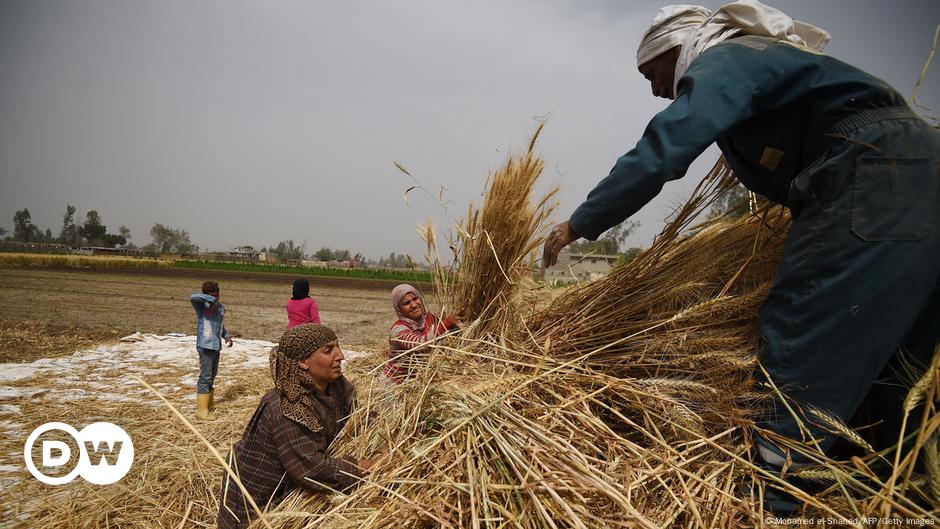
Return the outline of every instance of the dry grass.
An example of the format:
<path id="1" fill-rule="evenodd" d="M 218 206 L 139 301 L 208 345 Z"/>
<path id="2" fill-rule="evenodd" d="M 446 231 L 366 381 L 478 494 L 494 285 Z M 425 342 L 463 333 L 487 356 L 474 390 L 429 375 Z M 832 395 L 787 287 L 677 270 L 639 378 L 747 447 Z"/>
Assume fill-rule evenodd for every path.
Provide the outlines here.
<path id="1" fill-rule="evenodd" d="M 27 432 L 48 421 L 61 421 L 81 427 L 99 420 L 114 422 L 126 430 L 135 443 L 135 460 L 129 474 L 116 484 L 107 486 L 90 485 L 79 479 L 67 485 L 48 486 L 28 477 L 24 469 L 16 482 L 3 488 L 3 502 L 0 526 L 24 528 L 93 528 L 214 527 L 223 470 L 208 450 L 160 399 L 123 372 L 94 373 L 94 382 L 114 388 L 100 393 L 87 390 L 87 374 L 75 373 L 77 379 L 49 380 L 44 376 L 12 382 L 11 386 L 29 391 L 37 387 L 51 387 L 47 394 L 10 401 L 22 409 L 21 413 L 10 417 L 23 425 L 22 432 Z M 233 371 L 223 364 L 221 381 L 216 394 L 218 420 L 196 424 L 199 430 L 217 450 L 224 451 L 240 437 L 260 398 L 272 385 L 267 369 Z M 170 366 L 149 362 L 135 365 L 139 371 L 160 373 L 143 376 L 147 383 L 155 386 L 170 403 L 188 417 L 193 415 L 193 383 L 181 383 L 181 374 L 191 374 L 194 365 Z M 346 374 L 361 387 L 368 384 L 367 371 L 377 364 L 372 357 L 352 360 Z M 24 434 L 0 437 L 0 452 L 14 454 L 21 466 Z M 55 397 L 63 392 L 71 395 L 66 401 Z"/>
<path id="2" fill-rule="evenodd" d="M 391 454 L 391 460 L 351 495 L 327 498 L 297 494 L 268 517 L 274 527 L 674 527 L 732 527 L 761 525 L 765 519 L 760 500 L 765 482 L 784 487 L 807 502 L 806 514 L 850 521 L 866 516 L 936 517 L 916 501 L 933 502 L 926 477 L 913 472 L 914 451 L 906 454 L 886 483 L 871 469 L 885 454 L 871 454 L 848 461 L 833 461 L 819 454 L 812 445 L 792 444 L 819 464 L 802 472 L 830 477 L 813 495 L 757 468 L 751 461 L 752 416 L 767 393 L 754 391 L 751 377 L 756 368 L 753 336 L 757 313 L 773 279 L 789 220 L 781 209 L 764 207 L 758 213 L 735 221 L 723 219 L 682 231 L 716 194 L 727 187 L 727 173 L 718 166 L 652 249 L 633 263 L 598 283 L 560 293 L 549 310 L 521 320 L 511 332 L 474 333 L 437 344 L 420 376 L 401 389 L 399 414 L 369 417 L 367 405 L 357 413 L 336 450 L 364 457 L 379 452 Z M 933 403 L 925 409 L 919 437 L 931 440 L 939 420 Z M 517 296 L 507 294 L 493 318 L 515 319 L 508 311 L 524 312 Z M 937 387 L 936 374 L 927 373 L 928 382 L 916 386 Z M 892 490 L 891 479 L 905 483 Z"/>
<path id="3" fill-rule="evenodd" d="M 755 310 L 766 293 L 781 241 L 760 217 L 732 223 L 721 221 L 684 238 L 663 239 L 650 253 L 606 279 L 582 289 L 562 292 L 549 310 L 521 320 L 511 313 L 527 313 L 518 294 L 505 290 L 490 317 L 515 324 L 490 327 L 500 332 L 475 332 L 437 345 L 420 377 L 402 388 L 400 414 L 369 417 L 365 408 L 356 414 L 337 450 L 362 456 L 380 452 L 392 454 L 389 464 L 349 496 L 330 499 L 299 494 L 282 508 L 298 514 L 288 519 L 268 517 L 278 527 L 420 527 L 604 527 L 733 526 L 758 524 L 762 518 L 757 502 L 738 493 L 738 487 L 754 470 L 748 461 L 748 402 L 758 397 L 750 392 L 754 360 L 749 351 Z M 722 260 L 702 267 L 703 252 L 710 249 Z M 688 222 L 698 209 L 693 207 L 677 216 L 676 223 Z M 786 216 L 774 214 L 772 228 L 785 230 Z M 710 181 L 715 190 L 723 174 L 716 170 Z"/>
<path id="4" fill-rule="evenodd" d="M 121 333 L 112 329 L 89 327 L 79 327 L 52 321 L 20 320 L 0 320 L 0 344 L 4 344 L 0 352 L 0 363 L 13 362 L 28 362 L 41 358 L 46 358 L 68 354 L 100 342 L 119 338 Z"/>
<path id="5" fill-rule="evenodd" d="M 524 244 L 497 245 L 519 229 L 519 225 L 478 225 L 487 207 L 469 217 L 463 248 L 470 260 L 453 291 L 487 324 L 434 343 L 415 378 L 386 394 L 374 388 L 377 357 L 361 362 L 350 376 L 360 389 L 360 405 L 334 447 L 336 453 L 364 457 L 384 452 L 390 458 L 349 494 L 315 495 L 296 492 L 266 514 L 263 524 L 281 529 L 322 527 L 351 528 L 502 527 L 528 528 L 665 527 L 752 527 L 766 523 L 760 500 L 765 483 L 777 483 L 807 501 L 806 515 L 848 520 L 885 515 L 937 520 L 917 502 L 938 505 L 936 451 L 940 351 L 910 398 L 914 450 L 875 453 L 836 462 L 801 444 L 790 444 L 818 463 L 800 473 L 817 481 L 812 495 L 758 469 L 750 461 L 753 411 L 769 393 L 752 388 L 755 319 L 771 283 L 789 220 L 781 209 L 765 207 L 741 220 L 717 219 L 689 229 L 690 224 L 729 183 L 727 172 L 717 165 L 649 251 L 601 281 L 558 293 L 547 311 L 533 313 L 525 283 L 509 273 L 537 245 L 538 233 L 532 231 Z M 32 527 L 80 527 L 212 526 L 221 468 L 194 440 L 194 436 L 159 408 L 129 410 L 128 414 L 156 433 L 147 443 L 147 454 L 118 490 L 77 485 L 52 502 L 33 484 L 17 491 L 17 497 L 38 498 L 46 507 L 28 523 Z M 244 398 L 230 404 L 223 420 L 200 428 L 223 450 L 236 437 L 261 392 L 263 375 L 247 380 Z M 506 166 L 531 169 L 511 172 L 524 181 L 507 189 L 530 189 L 527 178 L 539 166 L 529 152 Z M 395 404 L 383 413 L 370 413 L 388 398 Z M 888 463 L 890 476 L 884 481 L 874 469 Z M 922 473 L 914 463 L 922 453 L 926 468 Z"/>
<path id="6" fill-rule="evenodd" d="M 94 256 L 14 253 L 0 253 L 0 267 L 37 267 L 76 268 L 171 268 L 174 264 L 169 260 L 161 260 L 149 258 L 134 258 L 110 256 Z"/>
<path id="7" fill-rule="evenodd" d="M 517 306 L 513 297 L 523 291 L 521 287 L 529 278 L 535 262 L 535 251 L 543 241 L 541 235 L 556 205 L 555 201 L 556 187 L 535 202 L 531 197 L 534 186 L 543 169 L 543 160 L 535 154 L 534 149 L 543 125 L 538 126 L 524 154 L 509 157 L 505 165 L 489 176 L 484 186 L 483 204 L 478 208 L 471 204 L 464 219 L 457 228 L 457 235 L 450 244 L 455 253 L 457 264 L 455 274 L 436 273 L 438 293 L 452 306 L 464 308 L 468 318 L 476 322 L 466 331 L 474 335 L 481 335 L 498 328 L 507 329 L 518 323 L 517 318 L 507 318 L 512 312 L 500 309 L 507 306 Z M 423 237 L 428 243 L 429 256 L 435 251 L 433 232 L 429 224 Z"/>

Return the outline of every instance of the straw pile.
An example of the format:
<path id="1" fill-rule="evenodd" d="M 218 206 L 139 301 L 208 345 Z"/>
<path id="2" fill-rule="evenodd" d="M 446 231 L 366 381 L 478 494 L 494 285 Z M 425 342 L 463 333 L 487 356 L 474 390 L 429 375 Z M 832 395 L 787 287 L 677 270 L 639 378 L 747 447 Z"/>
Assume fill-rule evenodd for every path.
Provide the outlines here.
<path id="1" fill-rule="evenodd" d="M 751 464 L 752 415 L 768 393 L 752 390 L 754 328 L 757 312 L 771 285 L 790 218 L 782 209 L 762 206 L 759 212 L 738 220 L 718 219 L 686 231 L 686 227 L 730 182 L 728 171 L 718 164 L 649 252 L 604 280 L 560 294 L 546 311 L 534 311 L 506 292 L 492 319 L 519 322 L 490 333 L 473 332 L 435 345 L 417 377 L 397 389 L 400 404 L 389 413 L 369 415 L 372 391 L 336 446 L 337 452 L 363 457 L 386 453 L 391 459 L 351 494 L 329 498 L 296 493 L 266 520 L 274 527 L 526 527 L 733 527 L 762 525 L 767 517 L 760 503 L 765 480 L 779 484 L 808 502 L 807 512 L 860 527 L 862 516 L 893 514 L 929 521 L 923 505 L 938 498 L 927 486 L 938 474 L 936 466 L 914 480 L 911 457 L 883 483 L 870 468 L 883 455 L 868 453 L 849 462 L 831 461 L 806 446 L 793 447 L 808 453 L 820 464 L 801 471 L 801 477 L 818 480 L 814 498 Z M 933 450 L 938 423 L 935 400 L 940 381 L 936 365 L 922 379 L 921 401 L 929 403 L 919 430 L 918 446 Z M 520 254 L 492 252 L 500 264 L 517 260 Z M 857 433 L 820 413 L 849 439 Z M 890 484 L 896 478 L 905 482 L 902 493 Z"/>
<path id="2" fill-rule="evenodd" d="M 719 162 L 651 248 L 601 281 L 564 293 L 549 309 L 531 318 L 526 330 L 530 343 L 542 345 L 542 352 L 556 359 L 574 361 L 591 371 L 638 383 L 647 389 L 646 393 L 663 397 L 661 401 L 638 394 L 632 405 L 647 428 L 660 428 L 663 432 L 676 430 L 669 421 L 654 426 L 647 419 L 668 417 L 687 433 L 675 432 L 673 439 L 685 437 L 689 431 L 699 437 L 742 425 L 753 398 L 751 374 L 755 368 L 755 321 L 758 309 L 769 290 L 780 256 L 789 218 L 781 208 L 765 208 L 760 216 L 749 216 L 735 222 L 719 220 L 697 227 L 693 234 L 679 238 L 680 229 L 692 221 L 728 183 L 730 174 L 724 165 Z"/>
<path id="3" fill-rule="evenodd" d="M 754 315 L 767 290 L 779 252 L 787 217 L 778 211 L 765 218 L 749 218 L 734 222 L 718 221 L 685 238 L 663 237 L 645 257 L 592 285 L 561 293 L 548 310 L 534 312 L 506 281 L 500 304 L 485 304 L 494 320 L 519 322 L 495 333 L 475 332 L 435 346 L 419 376 L 401 387 L 394 413 L 369 416 L 367 403 L 354 417 L 336 451 L 363 457 L 386 452 L 391 460 L 351 495 L 329 499 L 299 493 L 268 517 L 274 527 L 463 527 L 661 527 L 677 525 L 723 527 L 757 524 L 762 517 L 750 498 L 742 498 L 735 487 L 750 469 L 746 459 L 748 412 L 753 364 L 750 345 Z M 689 222 L 721 185 L 725 173 L 717 168 L 671 225 L 675 227 Z M 517 245 L 504 253 L 488 248 L 496 262 L 483 272 L 477 261 L 460 272 L 475 279 L 522 259 L 532 246 Z M 704 263 L 714 253 L 718 263 Z"/>
<path id="4" fill-rule="evenodd" d="M 32 479 L 24 469 L 20 480 L 3 489 L 4 503 L 0 526 L 31 528 L 130 527 L 176 526 L 183 519 L 212 520 L 218 503 L 214 499 L 221 476 L 219 467 L 206 457 L 206 448 L 195 441 L 192 432 L 176 419 L 170 411 L 140 385 L 117 386 L 124 374 L 116 370 L 112 373 L 73 373 L 51 377 L 45 375 L 8 384 L 32 392 L 35 386 L 47 388 L 19 402 L 23 411 L 13 419 L 25 426 L 22 431 L 0 438 L 0 450 L 16 454 L 21 465 L 24 437 L 33 428 L 50 421 L 64 422 L 80 427 L 98 421 L 113 422 L 122 426 L 131 436 L 135 445 L 135 460 L 129 475 L 114 485 L 94 486 L 79 479 L 67 485 L 49 486 Z M 239 435 L 257 402 L 259 393 L 271 384 L 263 372 L 242 372 L 235 380 L 229 379 L 219 399 L 226 404 L 220 409 L 225 419 L 204 425 L 204 432 L 211 438 L 225 439 Z M 149 382 L 161 388 L 167 397 L 178 403 L 192 401 L 192 386 L 173 390 L 179 384 L 179 373 L 164 365 L 147 363 L 139 368 L 162 374 L 147 376 Z M 103 398 L 97 399 L 86 389 L 100 382 L 115 386 L 113 393 L 101 391 Z M 66 439 L 73 452 L 78 453 L 73 440 Z"/>
<path id="5" fill-rule="evenodd" d="M 317 495 L 295 492 L 252 526 L 281 528 L 353 528 L 498 527 L 536 528 L 657 527 L 739 527 L 765 524 L 760 498 L 764 481 L 783 482 L 755 468 L 750 458 L 753 411 L 768 394 L 751 387 L 755 366 L 753 334 L 756 315 L 772 280 L 789 220 L 784 211 L 764 206 L 742 219 L 717 219 L 690 228 L 691 223 L 730 182 L 726 170 L 717 165 L 648 252 L 599 282 L 559 292 L 536 308 L 521 272 L 540 235 L 533 228 L 544 222 L 545 200 L 510 224 L 484 224 L 489 208 L 507 203 L 487 200 L 465 226 L 455 299 L 464 300 L 478 323 L 467 332 L 433 343 L 413 379 L 388 392 L 377 388 L 373 374 L 380 371 L 377 357 L 359 365 L 350 376 L 359 389 L 360 405 L 334 447 L 334 453 L 365 457 L 387 454 L 389 459 L 349 494 Z M 895 515 L 930 521 L 923 505 L 940 505 L 940 467 L 937 462 L 938 396 L 940 390 L 940 350 L 931 368 L 914 386 L 907 409 L 923 404 L 923 414 L 910 435 L 924 470 L 902 453 L 870 453 L 841 462 L 814 455 L 819 464 L 801 471 L 802 478 L 815 480 L 815 495 L 792 491 L 809 502 L 807 513 L 862 527 L 861 517 Z M 80 516 L 86 526 L 157 526 L 212 526 L 221 468 L 214 460 L 194 457 L 193 436 L 169 420 L 160 442 L 173 446 L 139 465 L 119 492 L 73 487 L 67 511 Z M 487 196 L 527 197 L 541 164 L 530 150 L 507 164 L 506 174 L 516 175 L 497 186 L 495 175 Z M 253 406 L 228 411 L 227 423 L 199 426 L 226 449 L 236 439 Z M 47 511 L 31 527 L 59 527 L 64 519 Z M 884 460 L 892 462 L 889 478 L 881 478 L 871 469 Z M 521 225 L 529 230 L 526 241 L 509 241 Z M 850 438 L 854 432 L 836 421 L 832 426 Z M 393 405 L 383 410 L 377 404 L 392 399 Z M 545 288 L 535 293 L 544 298 L 553 294 Z M 161 432 L 156 421 L 147 426 Z"/>
<path id="6" fill-rule="evenodd" d="M 4 253 L 0 253 L 0 267 L 44 267 L 67 268 L 99 268 L 110 269 L 143 268 L 147 269 L 154 268 L 170 268 L 174 265 L 172 261 L 152 258 L 145 258 L 110 256 L 93 256 L 58 254 Z"/>

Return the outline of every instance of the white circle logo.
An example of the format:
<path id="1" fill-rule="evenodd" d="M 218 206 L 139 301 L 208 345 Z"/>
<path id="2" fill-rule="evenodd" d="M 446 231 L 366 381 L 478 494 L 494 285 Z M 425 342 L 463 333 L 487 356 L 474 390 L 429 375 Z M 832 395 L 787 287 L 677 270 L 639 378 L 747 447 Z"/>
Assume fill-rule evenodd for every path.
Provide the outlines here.
<path id="1" fill-rule="evenodd" d="M 119 426 L 106 422 L 97 422 L 89 425 L 79 431 L 67 424 L 58 422 L 50 422 L 37 427 L 28 437 L 24 447 L 24 458 L 27 468 L 34 477 L 45 484 L 58 485 L 72 482 L 78 474 L 88 482 L 101 485 L 112 484 L 123 478 L 129 471 L 133 462 L 134 448 L 130 436 Z M 42 434 L 55 430 L 63 431 L 74 439 L 78 447 L 78 462 L 72 470 L 63 476 L 52 476 L 44 474 L 34 463 L 32 451 L 36 442 Z M 43 468 L 60 469 L 65 467 L 73 461 L 71 446 L 65 442 L 57 440 L 44 440 L 40 442 L 42 464 Z"/>

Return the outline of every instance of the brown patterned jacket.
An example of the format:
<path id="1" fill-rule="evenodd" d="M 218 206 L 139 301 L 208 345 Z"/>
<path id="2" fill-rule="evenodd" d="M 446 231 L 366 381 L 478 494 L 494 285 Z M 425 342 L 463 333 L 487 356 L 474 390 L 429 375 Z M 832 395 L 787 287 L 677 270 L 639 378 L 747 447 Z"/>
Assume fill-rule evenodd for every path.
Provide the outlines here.
<path id="1" fill-rule="evenodd" d="M 239 476 L 242 483 L 260 508 L 266 511 L 271 505 L 275 505 L 297 486 L 312 492 L 349 489 L 362 473 L 352 460 L 331 457 L 326 451 L 345 424 L 354 404 L 355 389 L 343 376 L 328 385 L 325 393 L 314 391 L 315 412 L 323 429 L 315 433 L 305 426 L 288 418 L 283 414 L 276 389 L 271 390 L 263 396 L 242 437 L 233 447 L 228 459 L 229 464 Z M 256 513 L 226 472 L 223 477 L 218 525 L 220 529 L 235 529 L 246 527 Z"/>

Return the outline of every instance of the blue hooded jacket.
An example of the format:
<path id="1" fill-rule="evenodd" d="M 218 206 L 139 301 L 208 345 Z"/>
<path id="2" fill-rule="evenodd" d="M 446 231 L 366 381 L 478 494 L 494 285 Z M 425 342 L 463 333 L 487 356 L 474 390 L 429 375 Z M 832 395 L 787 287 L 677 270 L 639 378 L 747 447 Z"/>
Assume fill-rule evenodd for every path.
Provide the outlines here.
<path id="1" fill-rule="evenodd" d="M 220 302 L 217 306 L 217 310 L 210 314 L 207 309 L 218 300 L 210 294 L 194 293 L 189 297 L 197 316 L 197 348 L 201 348 L 219 351 L 222 349 L 222 340 L 228 338 L 229 334 L 224 325 L 224 307 Z"/>

